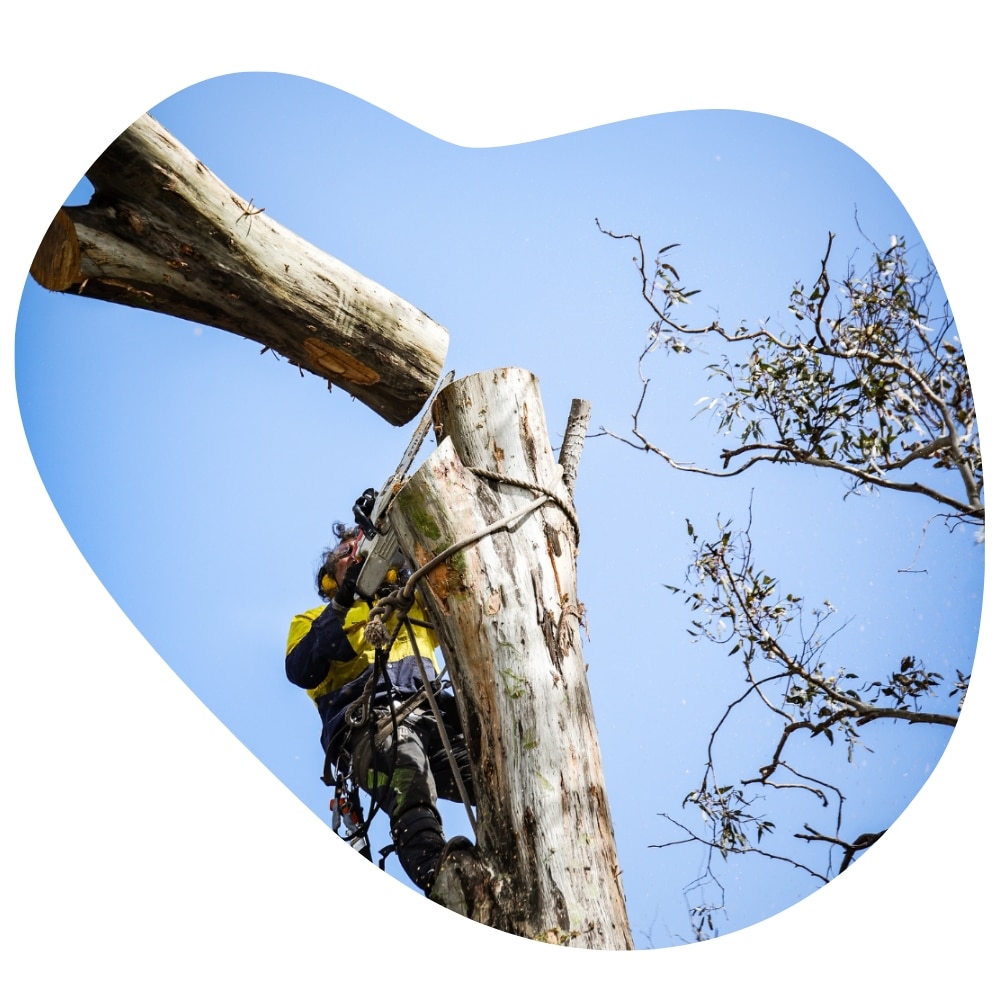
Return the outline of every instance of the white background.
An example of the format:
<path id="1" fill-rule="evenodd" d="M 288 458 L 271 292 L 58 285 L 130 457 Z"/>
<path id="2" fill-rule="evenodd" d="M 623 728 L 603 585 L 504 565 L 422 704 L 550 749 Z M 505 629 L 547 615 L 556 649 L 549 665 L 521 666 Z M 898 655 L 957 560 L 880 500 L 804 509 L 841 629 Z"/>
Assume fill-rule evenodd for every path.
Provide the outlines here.
<path id="1" fill-rule="evenodd" d="M 709 944 L 623 956 L 570 952 L 507 938 L 442 912 L 391 880 L 362 896 L 348 873 L 322 864 L 330 839 L 308 811 L 214 719 L 150 649 L 90 572 L 50 505 L 24 442 L 14 391 L 12 346 L 17 307 L 31 256 L 56 204 L 114 135 L 144 111 L 183 87 L 221 73 L 264 70 L 305 75 L 349 91 L 450 142 L 493 146 L 673 109 L 730 108 L 783 116 L 822 130 L 850 146 L 880 172 L 918 223 L 949 292 L 970 363 L 988 462 L 994 424 L 988 383 L 987 296 L 993 287 L 991 237 L 995 230 L 995 75 L 987 70 L 989 28 L 957 5 L 872 8 L 852 1 L 807 17 L 801 4 L 671 6 L 637 1 L 617 15 L 591 15 L 583 4 L 506 3 L 494 17 L 465 4 L 386 4 L 346 11 L 332 4 L 245 5 L 233 14 L 205 3 L 148 9 L 113 2 L 92 10 L 58 3 L 23 11 L 6 26 L 4 191 L 8 232 L 4 242 L 2 446 L 5 489 L 3 633 L 3 974 L 10 996 L 50 996 L 90 986 L 105 996 L 297 996 L 404 989 L 408 995 L 539 995 L 576 986 L 587 996 L 636 988 L 721 994 L 757 981 L 777 996 L 950 991 L 972 997 L 989 947 L 996 880 L 989 857 L 991 802 L 986 710 L 996 695 L 992 671 L 994 574 L 988 566 L 984 621 L 973 684 L 959 728 L 928 784 L 884 839 L 890 846 L 784 914 Z M 54 732 L 83 732 L 70 746 L 55 743 Z M 161 705 L 152 719 L 137 702 Z"/>

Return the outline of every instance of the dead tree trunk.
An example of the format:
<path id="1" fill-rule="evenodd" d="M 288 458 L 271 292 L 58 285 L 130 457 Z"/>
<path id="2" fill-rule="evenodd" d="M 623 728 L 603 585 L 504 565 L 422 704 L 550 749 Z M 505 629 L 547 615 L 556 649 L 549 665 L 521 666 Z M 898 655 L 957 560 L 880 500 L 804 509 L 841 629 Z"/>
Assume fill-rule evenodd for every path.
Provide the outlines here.
<path id="1" fill-rule="evenodd" d="M 86 174 L 95 189 L 89 205 L 61 208 L 43 239 L 31 267 L 31 275 L 45 288 L 161 312 L 221 329 L 251 339 L 353 395 L 397 427 L 410 421 L 430 395 L 441 372 L 448 343 L 448 332 L 421 311 L 271 220 L 261 208 L 235 194 L 147 114 L 116 139 Z"/>
<path id="2" fill-rule="evenodd" d="M 583 610 L 576 596 L 576 527 L 571 496 L 551 450 L 536 378 L 520 369 L 502 369 L 461 379 L 442 392 L 435 404 L 435 426 L 441 445 L 399 492 L 389 520 L 417 566 L 542 498 L 544 502 L 506 527 L 463 547 L 423 578 L 422 585 L 456 690 L 473 759 L 477 805 L 477 839 L 481 865 L 463 865 L 454 886 L 434 887 L 440 901 L 496 928 L 538 940 L 596 949 L 632 948 L 580 637 Z"/>

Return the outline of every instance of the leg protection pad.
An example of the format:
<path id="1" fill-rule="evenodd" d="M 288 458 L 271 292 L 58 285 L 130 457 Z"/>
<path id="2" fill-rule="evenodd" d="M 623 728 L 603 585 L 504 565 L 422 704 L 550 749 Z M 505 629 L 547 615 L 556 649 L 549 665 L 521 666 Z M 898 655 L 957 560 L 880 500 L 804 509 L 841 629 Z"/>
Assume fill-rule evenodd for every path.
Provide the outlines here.
<path id="1" fill-rule="evenodd" d="M 408 810 L 392 821 L 391 832 L 401 865 L 410 879 L 426 893 L 430 891 L 436 875 L 439 860 L 445 845 L 441 818 L 434 807 L 420 806 Z"/>

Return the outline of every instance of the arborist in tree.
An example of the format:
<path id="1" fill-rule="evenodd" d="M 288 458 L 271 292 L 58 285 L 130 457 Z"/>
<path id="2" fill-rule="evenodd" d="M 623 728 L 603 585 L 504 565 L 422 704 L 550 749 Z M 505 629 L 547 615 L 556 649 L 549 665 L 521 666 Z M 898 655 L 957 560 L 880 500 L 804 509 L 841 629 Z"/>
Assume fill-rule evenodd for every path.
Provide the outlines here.
<path id="1" fill-rule="evenodd" d="M 388 816 L 393 844 L 406 875 L 428 895 L 446 858 L 454 852 L 475 850 L 465 836 L 446 841 L 436 803 L 438 797 L 472 804 L 472 785 L 468 754 L 453 695 L 442 688 L 434 655 L 436 641 L 417 596 L 410 610 L 399 608 L 381 619 L 390 637 L 385 646 L 373 641 L 369 622 L 372 604 L 355 591 L 362 564 L 357 554 L 362 531 L 338 523 L 332 527 L 340 543 L 324 552 L 316 580 L 318 593 L 325 603 L 293 617 L 286 650 L 286 675 L 292 683 L 307 689 L 322 718 L 321 742 L 326 753 L 327 773 L 365 790 Z M 463 777 L 465 797 L 456 777 L 456 772 Z M 386 580 L 396 584 L 394 568 Z"/>

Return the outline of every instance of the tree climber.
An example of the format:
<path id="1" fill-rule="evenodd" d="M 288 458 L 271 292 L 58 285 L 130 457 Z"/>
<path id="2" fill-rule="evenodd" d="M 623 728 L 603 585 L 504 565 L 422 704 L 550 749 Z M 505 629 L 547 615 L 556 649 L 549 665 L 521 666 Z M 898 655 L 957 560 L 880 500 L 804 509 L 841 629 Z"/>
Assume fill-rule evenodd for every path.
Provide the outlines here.
<path id="1" fill-rule="evenodd" d="M 290 682 L 308 690 L 322 718 L 321 744 L 340 775 L 348 775 L 388 814 L 393 844 L 405 873 L 428 896 L 445 859 L 454 851 L 474 849 L 467 837 L 456 837 L 446 842 L 436 799 L 463 801 L 449 753 L 464 781 L 466 802 L 473 801 L 468 751 L 459 723 L 455 698 L 441 688 L 434 653 L 436 642 L 417 596 L 408 627 L 400 628 L 388 650 L 379 649 L 365 635 L 371 607 L 354 589 L 362 564 L 356 555 L 361 531 L 338 523 L 332 527 L 340 543 L 324 552 L 316 580 L 318 593 L 325 603 L 292 618 L 286 652 L 286 674 Z M 416 696 L 427 691 L 422 673 L 430 683 L 450 745 L 445 747 L 431 706 Z M 384 623 L 391 634 L 399 623 L 395 611 Z"/>

